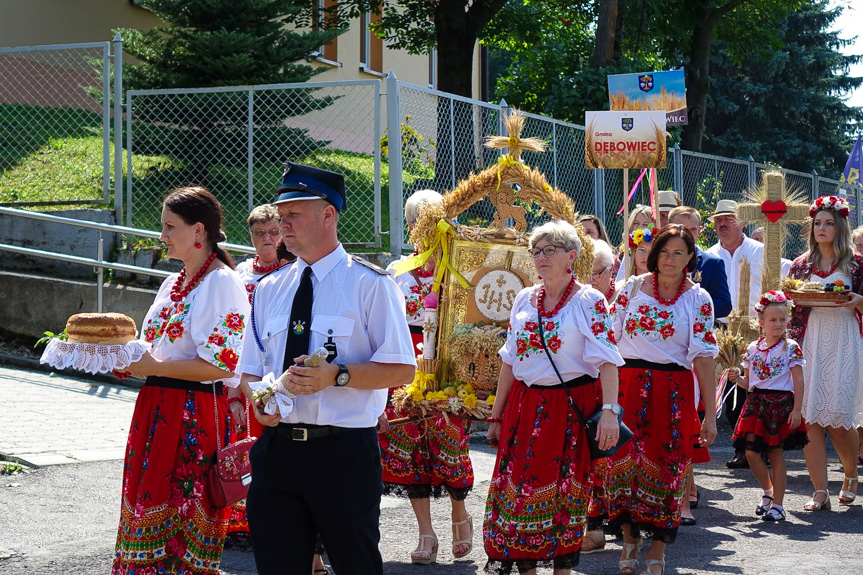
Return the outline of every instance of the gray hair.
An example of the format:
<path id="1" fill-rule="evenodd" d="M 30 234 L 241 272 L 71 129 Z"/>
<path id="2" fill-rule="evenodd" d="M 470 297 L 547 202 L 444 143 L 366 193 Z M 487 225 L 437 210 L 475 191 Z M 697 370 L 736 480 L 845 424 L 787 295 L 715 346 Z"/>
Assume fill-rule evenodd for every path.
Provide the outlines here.
<path id="1" fill-rule="evenodd" d="M 431 189 L 424 189 L 413 193 L 405 202 L 404 211 L 407 224 L 415 223 L 419 215 L 419 211 L 424 205 L 435 204 L 440 205 L 443 199 L 441 194 Z"/>
<path id="2" fill-rule="evenodd" d="M 593 239 L 592 240 L 594 251 L 594 262 L 601 264 L 605 267 L 613 265 L 615 258 L 610 246 L 606 241 Z"/>
<path id="3" fill-rule="evenodd" d="M 528 248 L 532 249 L 540 240 L 544 239 L 551 244 L 559 245 L 563 245 L 567 251 L 575 250 L 577 257 L 581 252 L 582 244 L 575 227 L 571 224 L 562 220 L 552 220 L 534 229 L 529 236 L 528 244 Z"/>

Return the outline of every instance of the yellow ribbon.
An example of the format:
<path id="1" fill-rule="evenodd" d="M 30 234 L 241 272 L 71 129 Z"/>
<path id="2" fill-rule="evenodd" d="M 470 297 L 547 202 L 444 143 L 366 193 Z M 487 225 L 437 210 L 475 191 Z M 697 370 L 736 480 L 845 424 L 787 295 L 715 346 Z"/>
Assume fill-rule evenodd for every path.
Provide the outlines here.
<path id="1" fill-rule="evenodd" d="M 460 274 L 456 270 L 449 261 L 447 235 L 454 235 L 452 227 L 447 221 L 442 219 L 437 223 L 437 233 L 431 247 L 424 252 L 399 263 L 394 266 L 395 275 L 397 276 L 424 265 L 438 247 L 441 246 L 442 252 L 442 256 L 441 260 L 436 267 L 435 278 L 432 289 L 433 291 L 437 292 L 441 282 L 445 268 L 449 270 L 464 289 L 470 288 L 470 283 Z"/>
<path id="2" fill-rule="evenodd" d="M 503 155 L 498 158 L 498 165 L 499 163 L 497 174 L 497 189 L 499 189 L 501 185 L 501 171 L 505 168 L 513 166 L 521 166 L 522 164 L 509 155 Z"/>
<path id="3" fill-rule="evenodd" d="M 427 374 L 419 370 L 415 371 L 415 377 L 413 383 L 415 385 L 422 391 L 425 392 L 430 384 L 434 384 L 436 380 L 435 374 Z"/>

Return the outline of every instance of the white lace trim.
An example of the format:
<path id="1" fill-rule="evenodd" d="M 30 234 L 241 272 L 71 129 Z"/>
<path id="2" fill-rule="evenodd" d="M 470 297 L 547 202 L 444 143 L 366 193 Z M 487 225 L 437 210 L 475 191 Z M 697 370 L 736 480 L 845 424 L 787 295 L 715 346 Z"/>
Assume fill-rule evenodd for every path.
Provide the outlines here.
<path id="1" fill-rule="evenodd" d="M 151 348 L 151 344 L 137 339 L 123 345 L 102 345 L 83 343 L 70 343 L 57 339 L 51 339 L 47 345 L 39 361 L 59 370 L 71 368 L 91 374 L 102 373 L 110 373 L 113 369 L 122 370 L 141 359 L 142 355 Z"/>

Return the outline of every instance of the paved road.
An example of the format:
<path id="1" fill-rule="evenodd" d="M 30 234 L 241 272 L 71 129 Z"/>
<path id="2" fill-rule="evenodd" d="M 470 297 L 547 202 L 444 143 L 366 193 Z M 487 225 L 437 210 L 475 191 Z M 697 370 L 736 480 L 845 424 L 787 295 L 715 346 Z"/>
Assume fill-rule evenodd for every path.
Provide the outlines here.
<path id="1" fill-rule="evenodd" d="M 19 370 L 0 368 L 0 453 L 69 464 L 44 466 L 24 475 L 0 476 L 0 573 L 6 575 L 77 573 L 108 574 L 119 515 L 122 449 L 136 391 L 126 388 Z M 702 492 L 702 506 L 696 512 L 697 526 L 681 529 L 677 543 L 667 549 L 668 573 L 738 574 L 815 573 L 822 575 L 856 574 L 863 571 L 863 508 L 860 504 L 817 513 L 799 511 L 811 492 L 801 453 L 789 456 L 788 522 L 767 525 L 751 515 L 759 493 L 751 472 L 725 470 L 730 430 L 721 426 L 717 446 L 713 448 L 714 462 L 698 467 L 698 478 Z M 413 566 L 404 562 L 416 544 L 416 530 L 407 500 L 384 498 L 382 513 L 382 550 L 387 575 L 462 574 L 481 573 L 484 562 L 479 531 L 474 539 L 477 547 L 467 560 L 452 561 L 449 505 L 444 501 L 432 502 L 434 524 L 442 543 L 437 566 Z M 466 502 L 479 527 L 494 456 L 484 445 L 476 444 L 471 452 L 478 482 Z M 616 574 L 620 546 L 610 539 L 605 551 L 584 556 L 575 572 L 595 574 Z M 256 574 L 252 555 L 247 552 L 226 550 L 221 567 L 225 575 Z M 830 463 L 833 503 L 842 476 L 834 454 Z"/>

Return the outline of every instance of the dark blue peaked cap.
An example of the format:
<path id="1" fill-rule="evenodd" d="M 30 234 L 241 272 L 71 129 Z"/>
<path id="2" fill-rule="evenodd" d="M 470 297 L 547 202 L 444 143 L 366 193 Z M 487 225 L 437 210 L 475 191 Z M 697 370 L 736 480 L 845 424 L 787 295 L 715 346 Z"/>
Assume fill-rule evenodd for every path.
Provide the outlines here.
<path id="1" fill-rule="evenodd" d="M 276 192 L 279 196 L 272 204 L 276 205 L 282 203 L 301 200 L 323 199 L 329 202 L 340 212 L 346 209 L 346 197 L 344 176 L 336 173 L 299 164 L 286 163 L 281 186 Z"/>

